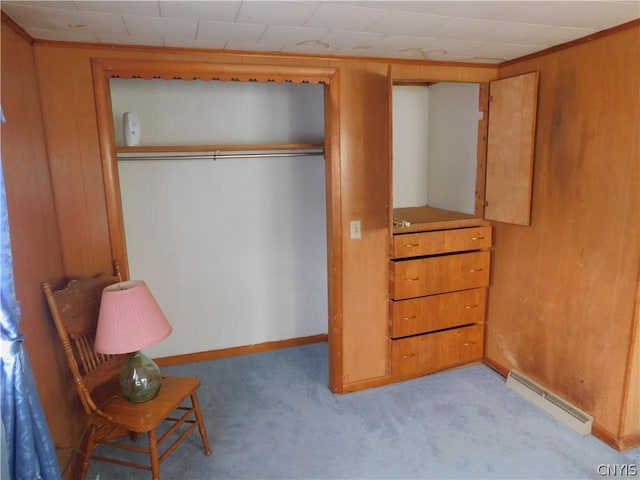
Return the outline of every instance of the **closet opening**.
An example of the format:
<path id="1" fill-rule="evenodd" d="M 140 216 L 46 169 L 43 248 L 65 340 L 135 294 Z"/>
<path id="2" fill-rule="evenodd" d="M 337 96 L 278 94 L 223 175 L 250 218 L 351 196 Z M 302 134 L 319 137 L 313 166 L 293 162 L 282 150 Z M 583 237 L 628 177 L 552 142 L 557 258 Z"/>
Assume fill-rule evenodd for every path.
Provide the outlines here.
<path id="1" fill-rule="evenodd" d="M 391 117 L 393 126 L 393 191 L 392 198 L 394 225 L 394 233 L 409 233 L 415 223 L 415 229 L 425 228 L 427 224 L 451 221 L 462 223 L 483 219 L 526 226 L 530 225 L 533 164 L 536 126 L 538 71 L 481 83 L 470 83 L 450 81 L 402 80 L 390 74 L 389 81 L 392 97 Z"/>
<path id="2" fill-rule="evenodd" d="M 488 109 L 485 84 L 438 81 L 416 83 L 412 82 L 394 81 L 392 87 L 393 160 L 392 165 L 393 186 L 392 191 L 393 216 L 396 227 L 419 223 L 433 215 L 463 219 L 483 216 L 483 204 L 484 170 L 486 150 L 486 114 Z"/>
<path id="3" fill-rule="evenodd" d="M 334 359 L 339 355 L 340 267 L 339 217 L 337 133 L 336 70 L 312 69 L 239 65 L 187 64 L 159 64 L 152 62 L 108 61 L 94 60 L 94 76 L 113 257 L 121 259 L 127 277 L 144 278 L 174 325 L 172 336 L 147 351 L 151 356 L 177 363 L 194 359 L 217 358 L 223 350 L 249 351 L 259 345 L 307 343 L 329 339 L 329 387 L 337 392 L 341 365 Z M 140 138 L 126 138 L 123 121 L 125 111 L 135 113 Z"/>

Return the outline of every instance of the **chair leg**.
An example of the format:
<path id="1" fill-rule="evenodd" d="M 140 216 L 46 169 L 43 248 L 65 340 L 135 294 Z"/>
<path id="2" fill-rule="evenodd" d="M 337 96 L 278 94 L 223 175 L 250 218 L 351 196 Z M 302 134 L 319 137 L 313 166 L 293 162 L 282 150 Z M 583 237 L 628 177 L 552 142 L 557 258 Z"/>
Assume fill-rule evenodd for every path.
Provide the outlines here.
<path id="1" fill-rule="evenodd" d="M 192 404 L 194 408 L 196 420 L 199 428 L 200 435 L 202 440 L 205 453 L 206 456 L 209 456 L 213 453 L 210 447 L 207 433 L 198 398 L 195 392 L 191 396 Z"/>
<path id="2" fill-rule="evenodd" d="M 95 447 L 95 443 L 94 439 L 96 431 L 95 425 L 91 425 L 88 430 L 85 441 L 84 450 L 80 453 L 83 455 L 82 462 L 80 468 L 79 480 L 85 480 L 87 473 L 92 452 Z"/>
<path id="3" fill-rule="evenodd" d="M 159 470 L 158 447 L 157 443 L 155 430 L 148 431 L 149 450 L 151 465 L 152 476 L 153 480 L 160 480 Z"/>

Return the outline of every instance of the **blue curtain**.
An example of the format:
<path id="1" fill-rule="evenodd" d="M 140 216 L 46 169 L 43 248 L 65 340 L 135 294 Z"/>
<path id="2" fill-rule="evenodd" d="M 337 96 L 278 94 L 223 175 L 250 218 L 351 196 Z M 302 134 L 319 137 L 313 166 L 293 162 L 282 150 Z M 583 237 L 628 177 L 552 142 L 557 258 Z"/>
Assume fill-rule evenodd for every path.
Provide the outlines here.
<path id="1" fill-rule="evenodd" d="M 61 475 L 49 430 L 39 398 L 30 364 L 23 345 L 23 336 L 19 333 L 20 307 L 15 294 L 9 225 L 2 162 L 0 157 L 0 284 L 1 296 L 0 329 L 1 363 L 0 376 L 0 402 L 2 423 L 0 431 L 5 437 L 2 442 L 2 478 L 8 478 L 13 480 L 60 479 Z"/>

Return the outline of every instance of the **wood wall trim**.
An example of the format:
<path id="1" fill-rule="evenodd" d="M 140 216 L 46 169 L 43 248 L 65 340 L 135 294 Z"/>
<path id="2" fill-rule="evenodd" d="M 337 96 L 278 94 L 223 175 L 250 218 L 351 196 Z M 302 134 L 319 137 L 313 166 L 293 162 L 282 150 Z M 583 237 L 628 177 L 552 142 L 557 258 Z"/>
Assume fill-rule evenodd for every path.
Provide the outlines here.
<path id="1" fill-rule="evenodd" d="M 124 231 L 124 220 L 122 212 L 120 185 L 118 174 L 117 159 L 114 132 L 112 126 L 112 107 L 109 80 L 109 76 L 104 69 L 104 63 L 92 58 L 92 67 L 100 153 L 104 181 L 108 228 L 109 230 L 112 260 L 119 260 L 121 267 L 121 274 L 123 279 L 129 279 L 129 270 Z"/>
<path id="2" fill-rule="evenodd" d="M 477 155 L 476 186 L 474 206 L 474 216 L 478 218 L 484 218 L 486 177 L 487 155 L 487 141 L 489 108 L 489 83 L 479 83 L 479 96 L 478 111 L 483 113 L 483 117 L 478 122 Z"/>
<path id="3" fill-rule="evenodd" d="M 324 143 L 326 170 L 325 186 L 327 234 L 327 251 L 329 294 L 328 310 L 329 372 L 329 387 L 335 393 L 342 392 L 344 363 L 343 358 L 344 345 L 343 340 L 343 262 L 342 239 L 343 235 L 342 220 L 342 177 L 340 121 L 340 91 L 339 70 L 335 70 L 331 84 L 325 84 L 324 103 L 325 138 Z"/>
<path id="4" fill-rule="evenodd" d="M 585 43 L 620 32 L 621 31 L 640 25 L 640 18 L 626 23 L 609 28 L 581 38 L 564 43 L 511 60 L 500 63 L 497 67 L 501 68 L 540 57 L 541 57 Z"/>
<path id="5" fill-rule="evenodd" d="M 35 41 L 33 37 L 32 37 L 18 24 L 9 16 L 3 11 L 0 11 L 1 21 L 23 38 L 30 44 L 33 45 Z"/>
<path id="6" fill-rule="evenodd" d="M 205 80 L 276 82 L 311 83 L 330 83 L 332 75 L 336 72 L 336 68 L 272 65 L 264 65 L 200 62 L 143 60 L 114 59 L 93 59 L 94 68 L 99 69 L 100 74 L 115 78 L 122 78 L 129 79 L 134 78 L 176 80 Z"/>
<path id="7" fill-rule="evenodd" d="M 251 354 L 293 347 L 316 343 L 327 342 L 328 338 L 328 334 L 318 334 L 318 335 L 268 342 L 258 344 L 227 348 L 172 356 L 162 357 L 154 359 L 159 366 L 170 366 L 196 362 L 212 360 L 242 355 Z"/>
<path id="8" fill-rule="evenodd" d="M 634 434 L 632 435 L 627 435 L 622 437 L 618 443 L 618 450 L 624 451 L 633 448 L 640 446 L 640 434 Z"/>
<path id="9" fill-rule="evenodd" d="M 629 405 L 630 402 L 637 401 L 638 397 L 638 392 L 632 389 L 638 386 L 638 381 L 632 377 L 637 371 L 633 362 L 636 361 L 637 349 L 640 348 L 638 331 L 640 320 L 640 270 L 639 268 L 637 284 L 638 285 L 634 308 L 634 319 L 632 324 L 629 342 L 628 356 L 625 374 L 623 391 L 627 393 L 622 398 L 621 412 L 617 435 L 623 438 L 627 435 L 631 435 L 638 438 L 637 443 L 640 442 L 640 431 L 636 431 L 629 434 L 626 430 L 629 409 L 634 407 Z"/>
<path id="10" fill-rule="evenodd" d="M 506 378 L 510 372 L 510 368 L 503 365 L 491 359 L 486 357 L 486 351 L 485 354 L 485 358 L 483 358 L 483 363 L 493 370 L 497 373 Z"/>
<path id="11" fill-rule="evenodd" d="M 596 422 L 594 422 L 592 429 L 592 434 L 599 439 L 613 448 L 619 451 L 623 451 L 640 446 L 640 434 L 636 434 L 625 436 L 616 436 Z"/>

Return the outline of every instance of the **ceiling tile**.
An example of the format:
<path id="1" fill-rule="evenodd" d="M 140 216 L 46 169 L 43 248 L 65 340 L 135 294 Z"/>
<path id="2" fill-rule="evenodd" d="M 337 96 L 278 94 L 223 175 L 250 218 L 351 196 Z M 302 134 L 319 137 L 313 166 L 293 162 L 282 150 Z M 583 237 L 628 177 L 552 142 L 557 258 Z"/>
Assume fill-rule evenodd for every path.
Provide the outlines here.
<path id="1" fill-rule="evenodd" d="M 164 43 L 166 47 L 188 48 L 221 50 L 225 48 L 225 41 L 207 40 L 184 39 L 172 38 L 166 38 Z"/>
<path id="2" fill-rule="evenodd" d="M 210 20 L 224 22 L 231 22 L 235 21 L 242 1 L 169 1 L 161 0 L 159 4 L 161 16 L 175 18 L 188 18 Z"/>
<path id="3" fill-rule="evenodd" d="M 335 1 L 300 1 L 224 0 L 220 1 L 134 0 L 21 1 L 1 0 L 1 8 L 35 38 L 88 42 L 100 41 L 119 43 L 185 46 L 189 48 L 206 48 L 267 51 L 285 50 L 305 53 L 374 56 L 389 56 L 395 58 L 434 58 L 450 60 L 472 58 L 476 61 L 494 63 L 500 59 L 511 59 L 599 31 L 640 17 L 640 0 L 599 1 L 461 0 L 407 1 L 403 0 Z"/>
<path id="4" fill-rule="evenodd" d="M 428 36 L 433 29 L 446 21 L 447 17 L 434 16 L 415 13 L 399 12 L 390 12 L 372 24 L 366 31 L 389 34 L 396 34 L 401 31 L 403 35 L 413 35 Z"/>
<path id="5" fill-rule="evenodd" d="M 451 18 L 439 26 L 432 30 L 431 35 L 441 38 L 465 40 L 484 41 L 489 41 L 491 38 L 491 32 L 499 26 L 498 22 L 480 19 L 456 18 Z"/>
<path id="6" fill-rule="evenodd" d="M 45 0 L 41 1 L 27 1 L 29 2 L 22 1 L 2 0 L 1 5 L 2 3 L 3 10 L 6 5 L 16 4 L 14 5 L 21 5 L 27 7 L 39 7 L 74 10 L 78 10 L 77 9 L 73 1 L 57 1 L 53 0 L 49 1 Z"/>
<path id="7" fill-rule="evenodd" d="M 501 62 L 506 60 L 523 56 L 545 49 L 547 46 L 541 45 L 506 44 L 506 43 L 499 44 L 495 43 L 487 43 L 474 50 L 474 56 L 482 58 L 494 58 Z"/>
<path id="8" fill-rule="evenodd" d="M 320 39 L 340 50 L 346 50 L 360 47 L 373 46 L 380 42 L 384 38 L 384 34 L 364 32 L 342 31 L 332 31 Z"/>
<path id="9" fill-rule="evenodd" d="M 432 1 L 424 2 L 427 8 L 424 11 L 430 14 L 452 17 L 481 19 L 490 20 L 499 20 L 504 13 L 512 7 L 514 1 L 467 1 L 469 0 L 453 1 L 450 0 L 446 1 Z"/>
<path id="10" fill-rule="evenodd" d="M 334 54 L 334 50 L 330 45 L 320 42 L 316 43 L 310 43 L 302 45 L 288 44 L 283 47 L 281 51 L 287 53 L 310 54 L 322 56 L 323 55 L 329 55 Z"/>
<path id="11" fill-rule="evenodd" d="M 388 12 L 384 10 L 373 8 L 358 8 L 351 6 L 344 6 L 338 3 L 326 3 L 321 5 L 305 25 L 311 27 L 320 27 L 335 30 L 357 31 L 364 30 L 377 20 L 383 18 Z"/>
<path id="12" fill-rule="evenodd" d="M 595 32 L 595 29 L 590 29 L 563 27 L 515 23 L 507 23 L 497 22 L 497 26 L 491 31 L 487 37 L 488 41 L 496 43 L 527 44 L 536 43 L 542 45 L 551 46 L 560 44 L 586 36 Z"/>
<path id="13" fill-rule="evenodd" d="M 240 22 L 292 26 L 303 26 L 318 8 L 321 3 L 314 1 L 243 1 L 236 21 Z"/>
<path id="14" fill-rule="evenodd" d="M 480 47 L 486 44 L 486 42 L 480 41 L 475 41 L 451 39 L 438 39 L 438 41 L 431 43 L 430 46 L 434 52 L 440 50 L 446 52 L 441 56 L 445 59 L 467 57 Z M 433 56 L 436 56 L 435 52 Z"/>
<path id="15" fill-rule="evenodd" d="M 101 43 L 132 45 L 151 46 L 164 46 L 163 37 L 155 35 L 151 36 L 141 35 L 132 36 L 126 35 L 112 35 L 103 33 L 97 34 L 97 35 Z"/>
<path id="16" fill-rule="evenodd" d="M 151 38 L 156 37 L 160 37 L 196 39 L 197 21 L 192 19 L 180 19 L 157 17 L 146 17 L 129 15 L 125 15 L 123 18 L 130 36 L 138 36 Z"/>
<path id="17" fill-rule="evenodd" d="M 39 8 L 40 12 L 46 17 L 48 21 L 55 29 L 71 31 L 82 29 L 96 33 L 107 33 L 117 35 L 126 35 L 128 34 L 121 16 L 113 14 L 94 12 L 84 12 L 68 10 L 44 8 Z"/>
<path id="18" fill-rule="evenodd" d="M 206 20 L 202 20 L 198 22 L 197 40 L 213 40 L 226 41 L 257 42 L 265 31 L 266 25 L 248 24 L 243 24 L 223 22 L 218 22 Z"/>
<path id="19" fill-rule="evenodd" d="M 26 30 L 28 34 L 35 38 L 54 41 L 64 41 L 88 43 L 98 43 L 98 39 L 96 35 L 90 32 L 78 30 L 70 31 L 66 31 L 47 29 L 27 28 Z"/>
<path id="20" fill-rule="evenodd" d="M 418 1 L 388 0 L 380 1 L 377 0 L 373 1 L 368 1 L 362 2 L 362 6 L 368 6 L 374 8 L 397 11 L 408 12 L 425 12 L 431 9 L 431 1 Z"/>
<path id="21" fill-rule="evenodd" d="M 640 2 L 626 3 L 599 1 L 552 1 L 548 2 L 532 1 L 512 2 L 509 10 L 504 14 L 503 19 L 507 21 L 536 24 L 587 28 L 604 29 L 629 21 L 633 18 L 640 18 Z"/>
<path id="22" fill-rule="evenodd" d="M 426 51 L 440 48 L 440 40 L 433 37 L 423 37 L 400 35 L 387 35 L 375 46 L 379 48 L 387 49 L 391 52 L 397 52 L 409 49 L 422 49 Z M 415 58 L 421 58 L 420 54 Z"/>
<path id="23" fill-rule="evenodd" d="M 135 15 L 159 16 L 159 9 L 158 0 L 150 1 L 135 0 L 119 1 L 112 1 L 76 0 L 74 3 L 79 11 L 83 11 L 94 12 L 113 13 L 122 15 L 126 14 Z"/>
<path id="24" fill-rule="evenodd" d="M 284 44 L 277 43 L 257 42 L 258 43 L 250 42 L 241 42 L 234 41 L 230 42 L 227 42 L 225 46 L 225 50 L 239 50 L 244 51 L 248 50 L 257 51 L 279 52 L 284 48 Z"/>
<path id="25" fill-rule="evenodd" d="M 273 43 L 282 43 L 286 45 L 294 45 L 304 41 L 321 40 L 329 32 L 325 29 L 302 27 L 276 26 L 269 26 L 262 37 L 261 41 Z"/>
<path id="26" fill-rule="evenodd" d="M 25 29 L 51 29 L 52 27 L 38 9 L 23 6 L 16 4 L 2 2 L 2 10 L 17 23 Z"/>

